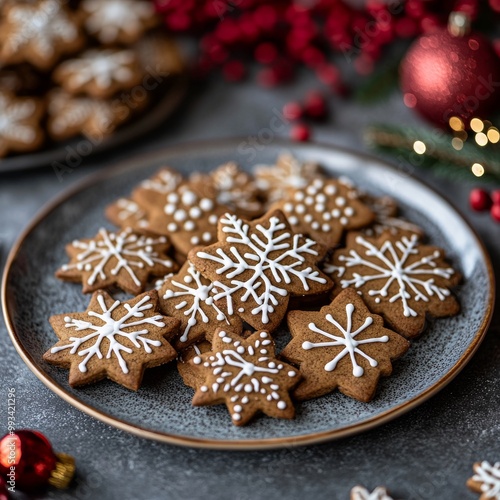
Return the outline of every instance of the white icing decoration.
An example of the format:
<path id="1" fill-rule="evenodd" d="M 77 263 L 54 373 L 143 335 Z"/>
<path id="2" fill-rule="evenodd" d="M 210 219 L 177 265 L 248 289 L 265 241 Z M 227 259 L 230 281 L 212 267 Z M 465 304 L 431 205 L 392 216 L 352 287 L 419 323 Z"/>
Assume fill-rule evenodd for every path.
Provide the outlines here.
<path id="1" fill-rule="evenodd" d="M 0 92 L 0 143 L 6 141 L 14 141 L 29 145 L 36 139 L 37 135 L 36 129 L 37 125 L 30 123 L 31 118 L 36 109 L 35 101 L 31 99 L 20 99 L 14 98 L 11 100 L 4 94 Z"/>
<path id="2" fill-rule="evenodd" d="M 482 461 L 480 465 L 475 465 L 474 468 L 475 474 L 472 478 L 473 481 L 480 483 L 481 492 L 483 493 L 484 498 L 490 498 L 496 500 L 500 500 L 500 462 L 498 462 L 493 465 L 486 461 Z"/>
<path id="3" fill-rule="evenodd" d="M 267 362 L 268 358 L 260 359 L 256 362 L 249 361 L 247 357 L 258 348 L 258 340 L 246 349 L 241 344 L 241 339 L 232 339 L 225 331 L 218 334 L 226 344 L 230 344 L 222 352 L 217 352 L 209 358 L 209 364 L 214 375 L 219 375 L 222 380 L 216 387 L 212 386 L 211 389 L 216 395 L 221 388 L 224 393 L 232 391 L 243 394 L 237 394 L 230 399 L 232 403 L 237 403 L 232 408 L 232 420 L 239 420 L 246 404 L 250 402 L 248 395 L 262 394 L 270 401 L 275 401 L 278 409 L 285 410 L 287 406 L 286 402 L 281 400 L 278 392 L 280 388 L 278 384 L 274 383 L 273 375 L 279 374 L 285 367 L 281 363 L 278 367 L 274 362 Z M 296 377 L 296 372 L 291 370 L 286 373 L 291 378 Z"/>
<path id="4" fill-rule="evenodd" d="M 85 24 L 86 29 L 92 34 L 98 37 L 104 43 L 109 43 L 116 42 L 119 36 L 122 31 L 133 36 L 142 33 L 144 24 L 150 21 L 154 16 L 154 7 L 150 2 L 133 0 L 83 0 L 81 9 L 88 14 Z"/>
<path id="5" fill-rule="evenodd" d="M 365 488 L 361 486 L 355 486 L 351 491 L 351 500 L 394 500 L 388 494 L 386 488 L 382 487 L 377 487 L 374 491 L 370 492 Z"/>
<path id="6" fill-rule="evenodd" d="M 327 233 L 332 232 L 332 224 L 323 221 L 337 221 L 343 226 L 348 226 L 350 218 L 357 214 L 353 207 L 349 205 L 345 197 L 341 196 L 335 196 L 337 193 L 336 181 L 331 181 L 316 179 L 300 191 L 295 192 L 294 197 L 295 201 L 300 201 L 304 200 L 305 206 L 301 203 L 288 202 L 283 205 L 283 209 L 290 223 L 294 225 L 304 222 L 308 224 L 312 230 Z"/>
<path id="7" fill-rule="evenodd" d="M 127 221 L 129 219 L 133 218 L 138 227 L 145 228 L 149 225 L 146 219 L 146 213 L 138 204 L 131 200 L 125 198 L 121 198 L 117 200 L 116 205 L 119 210 L 117 214 L 119 220 L 123 222 Z"/>
<path id="8" fill-rule="evenodd" d="M 418 235 L 411 235 L 411 237 L 403 236 L 394 244 L 389 240 L 384 241 L 379 249 L 360 235 L 356 239 L 356 243 L 364 247 L 366 257 L 373 257 L 377 260 L 372 261 L 359 255 L 355 250 L 350 250 L 348 257 L 340 255 L 339 260 L 345 263 L 345 267 L 364 266 L 364 270 L 354 273 L 352 279 L 342 279 L 341 284 L 343 288 L 351 286 L 358 288 L 374 280 L 387 280 L 381 289 L 368 289 L 368 296 L 379 297 L 392 303 L 400 300 L 403 308 L 404 317 L 417 316 L 417 312 L 409 306 L 409 300 L 428 302 L 430 296 L 436 296 L 442 301 L 451 294 L 449 290 L 435 285 L 433 275 L 448 279 L 453 275 L 454 269 L 437 267 L 436 261 L 440 256 L 439 252 L 421 258 L 411 264 L 405 264 L 410 255 L 420 255 Z M 398 293 L 388 298 L 388 290 L 395 280 L 398 285 Z M 425 280 L 419 278 L 420 276 L 429 278 Z M 400 251 L 401 255 L 396 251 Z"/>
<path id="9" fill-rule="evenodd" d="M 355 309 L 354 304 L 350 303 L 346 305 L 346 328 L 342 327 L 329 313 L 324 318 L 335 327 L 343 336 L 336 335 L 330 332 L 326 332 L 317 327 L 313 322 L 308 325 L 310 330 L 325 337 L 330 340 L 324 342 L 314 343 L 307 341 L 302 343 L 302 348 L 306 350 L 336 346 L 344 346 L 344 349 L 332 360 L 324 366 L 325 371 L 330 372 L 336 368 L 340 360 L 349 355 L 353 368 L 353 376 L 360 377 L 364 374 L 364 369 L 356 362 L 356 354 L 363 357 L 369 362 L 370 366 L 375 367 L 378 365 L 377 361 L 369 356 L 361 350 L 360 346 L 367 344 L 380 342 L 385 343 L 389 341 L 389 337 L 385 336 L 360 340 L 356 340 L 357 335 L 367 329 L 373 322 L 373 318 L 369 316 L 365 318 L 363 325 L 353 332 L 352 329 L 352 316 Z"/>
<path id="10" fill-rule="evenodd" d="M 160 194 L 168 195 L 167 201 L 171 201 L 171 196 L 173 196 L 172 202 L 174 203 L 178 201 L 178 196 L 173 191 L 182 183 L 182 176 L 176 172 L 166 168 L 161 170 L 152 178 L 144 180 L 140 185 L 141 188 L 154 191 Z"/>
<path id="11" fill-rule="evenodd" d="M 174 264 L 169 260 L 160 259 L 158 252 L 154 251 L 154 245 L 165 244 L 167 240 L 163 237 L 154 238 L 143 236 L 137 236 L 128 228 L 119 233 L 110 233 L 103 227 L 99 232 L 101 240 L 77 241 L 72 242 L 74 247 L 83 250 L 76 257 L 77 263 L 62 266 L 63 271 L 75 269 L 79 271 L 93 271 L 87 281 L 87 285 L 93 285 L 98 279 L 105 280 L 109 277 L 105 271 L 105 267 L 111 259 L 116 259 L 116 266 L 110 270 L 111 276 L 117 276 L 122 269 L 126 271 L 137 286 L 142 286 L 132 267 L 141 269 L 159 264 L 168 268 Z"/>
<path id="12" fill-rule="evenodd" d="M 229 255 L 219 248 L 216 256 L 201 251 L 197 253 L 197 257 L 215 262 L 220 265 L 216 272 L 229 280 L 230 286 L 218 281 L 213 284 L 220 290 L 215 296 L 215 300 L 227 299 L 228 314 L 233 315 L 234 310 L 232 294 L 241 290 L 245 291 L 240 301 L 245 302 L 250 298 L 257 304 L 250 312 L 254 315 L 260 315 L 263 324 L 269 323 L 269 315 L 279 303 L 279 297 L 286 297 L 288 293 L 287 288 L 278 285 L 291 283 L 293 277 L 298 278 L 304 291 L 310 290 L 309 282 L 327 283 L 310 265 L 304 268 L 305 254 L 317 256 L 317 252 L 313 249 L 316 244 L 313 240 L 306 239 L 301 235 L 286 232 L 278 234 L 287 227 L 276 217 L 271 217 L 267 228 L 260 224 L 256 226 L 256 232 L 250 235 L 250 226 L 234 215 L 226 214 L 220 220 L 227 243 L 235 243 L 244 246 L 243 251 L 231 246 Z M 244 281 L 234 279 L 246 271 L 251 271 L 253 275 Z M 293 263 L 283 264 L 283 259 L 293 258 Z M 280 252 L 273 257 L 269 256 L 278 250 Z"/>
<path id="13" fill-rule="evenodd" d="M 77 331 L 91 330 L 92 332 L 83 337 L 69 337 L 70 344 L 53 347 L 50 352 L 55 353 L 70 348 L 70 354 L 76 354 L 86 357 L 78 366 L 81 373 L 87 372 L 87 363 L 95 356 L 102 360 L 101 343 L 106 338 L 110 344 L 105 357 L 109 360 L 114 353 L 124 374 L 129 373 L 128 366 L 122 355 L 121 351 L 131 354 L 134 350 L 119 342 L 120 337 L 126 338 L 138 349 L 143 348 L 146 353 L 152 353 L 151 346 L 161 347 L 162 342 L 145 337 L 149 332 L 148 328 L 142 329 L 135 328 L 144 325 L 153 325 L 157 327 L 165 327 L 162 315 L 146 317 L 144 312 L 153 308 L 150 296 L 145 296 L 133 306 L 124 302 L 124 307 L 128 312 L 122 317 L 115 320 L 112 316 L 113 311 L 123 303 L 117 300 L 107 309 L 103 296 L 99 295 L 97 300 L 102 312 L 88 311 L 87 316 L 98 318 L 97 325 L 90 321 L 86 321 L 70 318 L 69 316 L 65 318 L 65 328 L 73 328 Z M 95 338 L 93 345 L 79 350 L 82 345 Z M 133 332 L 123 332 L 125 328 L 133 328 Z M 132 318 L 139 318 L 135 321 L 128 322 Z"/>
<path id="14" fill-rule="evenodd" d="M 4 46 L 9 48 L 9 52 L 16 53 L 28 45 L 41 59 L 48 60 L 54 57 L 56 48 L 62 44 L 74 42 L 78 36 L 78 30 L 74 22 L 69 18 L 61 4 L 58 0 L 44 0 L 38 3 L 14 5 L 7 13 L 7 22 L 12 26 L 12 34 L 3 41 Z"/>
<path id="15" fill-rule="evenodd" d="M 98 87 L 102 89 L 107 89 L 112 86 L 114 82 L 126 85 L 136 77 L 134 71 L 131 67 L 136 61 L 136 57 L 133 51 L 127 50 L 101 49 L 102 50 L 92 49 L 81 54 L 78 58 L 72 59 L 62 63 L 58 69 L 71 86 L 72 85 L 77 88 L 92 82 Z"/>
<path id="16" fill-rule="evenodd" d="M 225 321 L 228 325 L 230 324 L 224 312 L 215 304 L 212 294 L 213 284 L 203 285 L 201 273 L 195 269 L 195 267 L 190 263 L 187 271 L 192 278 L 190 281 L 184 280 L 187 283 L 192 283 L 193 287 L 175 280 L 171 280 L 168 285 L 176 288 L 176 290 L 167 289 L 162 299 L 168 300 L 172 298 L 186 297 L 188 300 L 182 302 L 178 307 L 179 310 L 183 310 L 183 314 L 190 317 L 179 342 L 187 342 L 191 328 L 198 324 L 199 318 L 203 323 L 208 323 L 209 319 L 203 308 L 205 307 L 212 308 L 217 314 L 217 321 Z"/>

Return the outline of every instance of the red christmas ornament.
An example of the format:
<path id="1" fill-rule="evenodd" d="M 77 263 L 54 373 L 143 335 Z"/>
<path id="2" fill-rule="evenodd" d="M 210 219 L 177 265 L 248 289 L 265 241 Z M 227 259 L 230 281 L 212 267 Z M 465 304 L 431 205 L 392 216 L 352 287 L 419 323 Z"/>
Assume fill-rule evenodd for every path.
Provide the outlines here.
<path id="1" fill-rule="evenodd" d="M 20 430 L 14 433 L 5 435 L 0 441 L 0 474 L 5 478 L 7 485 L 23 491 L 34 492 L 46 488 L 49 484 L 60 488 L 67 488 L 75 472 L 74 459 L 68 455 L 55 453 L 50 443 L 44 435 L 36 431 Z"/>
<path id="2" fill-rule="evenodd" d="M 483 211 L 489 209 L 491 205 L 491 199 L 487 191 L 479 188 L 474 188 L 476 189 L 472 189 L 469 195 L 469 203 L 471 207 L 474 211 Z"/>
<path id="3" fill-rule="evenodd" d="M 439 28 L 418 38 L 410 48 L 400 68 L 402 89 L 405 103 L 408 107 L 413 108 L 430 121 L 440 126 L 446 126 L 451 116 L 457 116 L 467 122 L 473 117 L 485 118 L 493 114 L 500 97 L 500 61 L 495 52 L 490 41 L 478 34 L 468 34 L 461 36 L 453 36 L 447 29 Z"/>

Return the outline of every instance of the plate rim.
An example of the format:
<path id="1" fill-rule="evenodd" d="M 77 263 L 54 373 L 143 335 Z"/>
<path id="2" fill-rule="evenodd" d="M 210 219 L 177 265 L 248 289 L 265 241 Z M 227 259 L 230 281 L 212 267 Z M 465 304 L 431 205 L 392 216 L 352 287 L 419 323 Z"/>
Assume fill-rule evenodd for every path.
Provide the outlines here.
<path id="1" fill-rule="evenodd" d="M 496 292 L 495 287 L 495 276 L 490 256 L 482 240 L 460 210 L 447 198 L 426 182 L 418 178 L 412 177 L 412 181 L 425 187 L 455 212 L 471 233 L 480 250 L 488 275 L 490 289 L 484 318 L 469 346 L 456 363 L 436 382 L 415 397 L 362 422 L 352 424 L 342 428 L 286 437 L 246 439 L 240 440 L 221 440 L 185 436 L 150 430 L 111 415 L 84 402 L 54 381 L 46 372 L 38 368 L 32 356 L 24 347 L 16 332 L 12 318 L 7 294 L 9 277 L 16 257 L 25 240 L 47 216 L 78 193 L 107 179 L 138 167 L 138 163 L 152 162 L 163 157 L 174 156 L 194 150 L 211 150 L 235 148 L 246 138 L 238 137 L 225 139 L 187 142 L 174 146 L 157 149 L 146 154 L 136 154 L 132 157 L 105 168 L 101 171 L 90 174 L 67 188 L 43 205 L 18 236 L 9 253 L 3 273 L 1 288 L 1 302 L 4 320 L 11 340 L 21 358 L 35 376 L 54 393 L 73 406 L 92 417 L 109 425 L 137 436 L 170 444 L 193 448 L 233 450 L 253 450 L 274 449 L 316 444 L 343 438 L 369 430 L 391 421 L 423 403 L 445 387 L 456 377 L 472 358 L 486 335 L 493 316 Z M 393 171 L 398 171 L 390 162 L 370 154 L 332 144 L 313 142 L 299 145 L 287 140 L 275 139 L 271 145 L 292 151 L 296 149 L 305 150 L 317 148 L 329 152 L 335 151 L 368 161 L 374 161 Z"/>

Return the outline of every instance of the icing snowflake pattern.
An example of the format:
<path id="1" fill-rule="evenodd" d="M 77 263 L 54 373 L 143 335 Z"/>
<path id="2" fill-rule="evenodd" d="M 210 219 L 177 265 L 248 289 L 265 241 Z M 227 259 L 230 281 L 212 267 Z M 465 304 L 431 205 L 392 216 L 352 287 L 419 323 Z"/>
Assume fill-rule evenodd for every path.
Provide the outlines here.
<path id="1" fill-rule="evenodd" d="M 236 424 L 240 421 L 245 410 L 245 406 L 256 398 L 275 404 L 277 410 L 284 411 L 290 405 L 279 396 L 280 386 L 276 381 L 276 377 L 284 375 L 290 379 L 296 378 L 297 372 L 288 365 L 277 361 L 272 355 L 274 350 L 270 336 L 266 331 L 252 335 L 253 342 L 247 345 L 240 339 L 233 338 L 221 329 L 216 336 L 226 345 L 222 351 L 210 352 L 203 357 L 197 356 L 193 358 L 193 364 L 202 365 L 211 371 L 215 381 L 211 386 L 201 385 L 199 389 L 201 393 L 212 393 L 216 398 L 219 393 L 226 394 L 230 393 L 234 394 L 230 397 L 231 417 Z M 287 390 L 286 386 L 281 388 Z"/>
<path id="2" fill-rule="evenodd" d="M 229 322 L 224 312 L 215 304 L 212 292 L 214 287 L 213 282 L 205 286 L 202 282 L 202 277 L 200 272 L 196 270 L 193 265 L 189 262 L 188 275 L 184 277 L 183 282 L 170 279 L 169 286 L 174 286 L 177 290 L 167 289 L 162 298 L 166 300 L 173 298 L 185 297 L 185 299 L 176 306 L 176 310 L 183 310 L 185 316 L 189 316 L 187 325 L 179 340 L 181 342 L 187 342 L 191 328 L 199 322 L 200 318 L 203 323 L 208 323 L 209 319 L 202 307 L 207 306 L 215 311 L 218 321 L 225 321 L 229 326 Z"/>
<path id="3" fill-rule="evenodd" d="M 396 243 L 387 240 L 379 247 L 360 236 L 356 236 L 356 243 L 365 248 L 366 259 L 356 251 L 351 249 L 348 255 L 339 257 L 339 261 L 346 267 L 329 265 L 325 266 L 325 272 L 330 273 L 337 272 L 341 277 L 347 268 L 354 266 L 364 266 L 363 271 L 354 273 L 351 279 L 341 279 L 340 283 L 343 288 L 351 286 L 358 288 L 373 280 L 386 280 L 384 286 L 379 289 L 368 290 L 368 295 L 375 298 L 375 302 L 379 304 L 382 299 L 386 299 L 391 303 L 401 301 L 404 317 L 416 317 L 417 313 L 409 304 L 409 300 L 428 302 L 430 297 L 435 296 L 444 301 L 451 294 L 448 289 L 436 285 L 433 276 L 450 279 L 454 272 L 452 268 L 437 267 L 436 260 L 442 256 L 440 252 L 436 250 L 432 255 L 424 256 L 410 264 L 406 264 L 410 255 L 419 255 L 418 236 L 414 234 L 410 236 L 403 235 Z M 388 298 L 388 289 L 395 281 L 398 286 L 398 292 L 392 296 Z M 396 250 L 400 250 L 401 256 Z M 370 256 L 375 260 L 369 260 Z"/>
<path id="4" fill-rule="evenodd" d="M 142 283 L 135 273 L 134 268 L 141 269 L 159 264 L 167 268 L 172 267 L 173 263 L 169 260 L 159 258 L 159 254 L 153 249 L 154 245 L 167 243 L 167 239 L 163 237 L 154 238 L 136 235 L 128 228 L 118 234 L 112 233 L 103 228 L 99 231 L 100 239 L 84 241 L 77 240 L 73 242 L 73 247 L 81 251 L 76 258 L 76 263 L 67 264 L 61 267 L 63 272 L 73 270 L 91 272 L 87 280 L 87 284 L 92 286 L 99 280 L 105 280 L 110 277 L 106 274 L 105 268 L 112 259 L 116 260 L 116 264 L 110 271 L 111 276 L 116 276 L 123 270 L 128 274 L 137 287 L 141 287 Z"/>
<path id="5" fill-rule="evenodd" d="M 375 488 L 372 492 L 361 486 L 355 486 L 351 491 L 351 500 L 393 500 L 384 487 L 379 487 Z"/>
<path id="6" fill-rule="evenodd" d="M 133 51 L 129 50 L 97 50 L 88 50 L 76 59 L 72 59 L 63 63 L 56 71 L 62 78 L 62 83 L 66 82 L 66 85 L 75 89 L 79 89 L 88 84 L 95 84 L 99 89 L 104 90 L 111 88 L 118 84 L 124 88 L 128 86 L 136 80 L 136 74 L 133 69 L 137 61 L 136 57 Z"/>
<path id="7" fill-rule="evenodd" d="M 378 365 L 377 361 L 363 352 L 360 346 L 367 344 L 380 342 L 384 343 L 389 341 L 389 337 L 385 335 L 381 337 L 358 340 L 355 337 L 368 328 L 373 322 L 373 318 L 369 316 L 365 318 L 364 324 L 356 330 L 352 332 L 352 316 L 355 309 L 354 304 L 350 303 L 346 305 L 346 328 L 343 327 L 335 320 L 331 314 L 326 314 L 325 319 L 335 327 L 342 335 L 336 335 L 318 328 L 313 322 L 308 325 L 310 330 L 328 339 L 323 342 L 315 343 L 307 341 L 302 344 L 303 350 L 336 346 L 344 346 L 344 349 L 332 360 L 324 366 L 325 371 L 331 372 L 336 368 L 339 361 L 349 355 L 353 368 L 353 376 L 360 377 L 364 374 L 364 369 L 356 362 L 356 355 L 364 357 L 369 363 L 372 368 Z"/>
<path id="8" fill-rule="evenodd" d="M 25 99 L 9 98 L 7 94 L 0 92 L 0 151 L 8 148 L 7 144 L 11 141 L 29 146 L 35 142 L 39 136 L 38 123 L 33 121 L 33 117 L 38 114 L 38 107 L 36 101 L 32 99 Z"/>
<path id="9" fill-rule="evenodd" d="M 496 500 L 500 500 L 500 462 L 498 462 L 493 465 L 486 461 L 474 465 L 474 475 L 470 481 L 476 485 L 477 491 L 482 493 L 481 500 L 491 499 Z"/>
<path id="10" fill-rule="evenodd" d="M 145 211 L 136 203 L 133 201 L 125 198 L 121 198 L 117 200 L 116 205 L 119 210 L 117 215 L 120 221 L 125 221 L 132 218 L 137 222 L 138 226 L 142 228 L 146 228 L 148 224 L 145 219 L 146 215 Z"/>
<path id="11" fill-rule="evenodd" d="M 289 293 L 285 287 L 292 282 L 292 278 L 298 279 L 304 292 L 310 291 L 310 282 L 326 284 L 327 280 L 310 266 L 305 264 L 305 255 L 318 256 L 318 252 L 314 248 L 317 242 L 305 238 L 301 235 L 288 232 L 286 224 L 275 216 L 270 217 L 268 228 L 261 224 L 256 224 L 256 231 L 251 234 L 249 225 L 234 215 L 226 214 L 220 219 L 222 230 L 226 236 L 226 243 L 242 245 L 242 250 L 232 246 L 229 253 L 225 253 L 220 247 L 214 255 L 201 251 L 196 254 L 198 258 L 210 260 L 218 264 L 217 274 L 225 276 L 229 285 L 216 280 L 215 284 L 218 291 L 215 295 L 215 300 L 226 299 L 229 315 L 234 314 L 233 294 L 243 291 L 241 302 L 253 301 L 255 306 L 251 311 L 252 315 L 259 315 L 263 324 L 269 323 L 269 314 L 273 313 L 281 298 L 286 297 Z M 236 277 L 249 271 L 253 274 L 249 279 L 240 280 Z M 289 257 L 293 261 L 288 264 L 282 262 Z"/>
<path id="12" fill-rule="evenodd" d="M 97 318 L 96 322 L 73 319 L 69 316 L 65 317 L 66 328 L 73 329 L 77 332 L 91 330 L 89 334 L 83 337 L 70 337 L 67 345 L 53 347 L 50 353 L 56 353 L 63 350 L 69 349 L 71 354 L 77 354 L 85 359 L 77 366 L 82 373 L 87 372 L 87 364 L 95 356 L 102 360 L 104 356 L 102 349 L 103 340 L 108 339 L 109 347 L 105 355 L 106 359 L 110 359 L 114 355 L 117 359 L 120 367 L 124 374 L 128 374 L 129 370 L 121 351 L 131 354 L 134 350 L 120 342 L 120 338 L 128 339 L 137 349 L 143 349 L 147 354 L 152 353 L 152 347 L 158 347 L 162 345 L 161 341 L 147 338 L 149 332 L 148 328 L 135 329 L 140 326 L 153 325 L 157 327 L 165 327 L 162 315 L 146 316 L 143 312 L 153 308 L 150 296 L 145 296 L 133 306 L 125 303 L 124 307 L 128 312 L 122 317 L 115 320 L 112 316 L 113 311 L 122 304 L 117 299 L 111 307 L 106 306 L 103 296 L 99 295 L 97 300 L 102 312 L 88 311 L 88 317 Z M 82 345 L 93 340 L 95 342 L 87 348 Z M 134 331 L 128 332 L 123 330 L 134 328 Z"/>
<path id="13" fill-rule="evenodd" d="M 134 0 L 84 0 L 81 8 L 88 16 L 85 22 L 86 29 L 104 43 L 112 43 L 118 41 L 122 32 L 123 31 L 134 38 L 143 33 L 145 25 L 150 25 L 152 20 L 154 20 L 154 7 L 150 2 Z"/>

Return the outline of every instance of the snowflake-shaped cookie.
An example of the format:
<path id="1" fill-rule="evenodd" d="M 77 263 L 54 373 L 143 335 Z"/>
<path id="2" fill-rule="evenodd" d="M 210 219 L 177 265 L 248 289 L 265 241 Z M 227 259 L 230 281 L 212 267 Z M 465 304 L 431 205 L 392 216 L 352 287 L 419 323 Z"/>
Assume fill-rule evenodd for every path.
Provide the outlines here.
<path id="1" fill-rule="evenodd" d="M 144 33 L 148 29 L 156 25 L 158 20 L 155 14 L 155 10 L 153 5 L 150 1 L 136 0 L 83 0 L 80 5 L 80 10 L 84 19 L 84 26 L 87 32 L 95 37 L 103 44 L 130 44 L 138 40 Z"/>
<path id="2" fill-rule="evenodd" d="M 32 98 L 18 98 L 8 92 L 0 91 L 0 158 L 12 151 L 30 151 L 39 147 L 43 141 L 43 132 L 40 126 L 40 122 L 45 108 L 39 100 Z"/>
<path id="3" fill-rule="evenodd" d="M 473 491 L 481 494 L 480 499 L 478 500 L 500 500 L 500 462 L 493 464 L 486 461 L 474 463 L 473 467 L 475 474 L 467 482 L 467 486 Z"/>
<path id="4" fill-rule="evenodd" d="M 387 230 L 394 235 L 401 231 L 408 231 L 416 234 L 420 237 L 424 237 L 424 230 L 417 225 L 403 218 L 398 215 L 399 211 L 396 201 L 388 196 L 377 197 L 364 193 L 359 196 L 360 201 L 366 205 L 374 213 L 375 217 L 372 224 L 361 231 L 368 236 L 378 236 Z"/>
<path id="5" fill-rule="evenodd" d="M 53 77 L 66 91 L 72 94 L 83 94 L 99 98 L 108 98 L 120 91 L 128 90 L 141 82 L 142 73 L 137 56 L 133 50 L 125 49 L 89 49 L 77 57 L 63 62 L 54 70 Z"/>
<path id="6" fill-rule="evenodd" d="M 44 359 L 53 364 L 70 369 L 69 382 L 71 386 L 79 386 L 98 381 L 106 377 L 132 390 L 139 389 L 145 369 L 163 364 L 176 358 L 176 352 L 164 336 L 172 337 L 178 328 L 178 320 L 166 317 L 159 313 L 157 291 L 147 292 L 126 302 L 115 300 L 104 291 L 98 291 L 93 295 L 86 312 L 57 315 L 50 318 L 51 325 L 59 338 L 58 343 L 44 354 Z"/>
<path id="7" fill-rule="evenodd" d="M 170 245 L 165 237 L 153 237 L 135 234 L 130 228 L 125 229 L 118 233 L 110 232 L 103 228 L 93 239 L 79 240 L 74 241 L 65 248 L 71 260 L 69 264 L 64 265 L 57 271 L 56 276 L 63 280 L 83 283 L 83 292 L 87 293 L 116 285 L 125 291 L 135 295 L 143 291 L 149 276 L 161 276 L 176 269 L 176 264 L 166 255 Z"/>
<path id="8" fill-rule="evenodd" d="M 320 179 L 324 178 L 321 168 L 316 163 L 303 163 L 288 153 L 284 153 L 279 156 L 275 165 L 259 165 L 255 167 L 255 177 L 258 188 L 261 189 L 269 203 L 277 202 L 288 197 L 291 190 L 304 188 L 307 184 L 315 179 Z"/>
<path id="9" fill-rule="evenodd" d="M 241 330 L 242 326 L 241 320 L 236 316 L 229 316 L 223 305 L 215 302 L 214 298 L 213 283 L 202 275 L 188 260 L 177 274 L 166 280 L 159 291 L 161 309 L 168 315 L 181 320 L 181 335 L 174 346 L 180 350 L 207 337 L 212 338 L 213 331 L 219 327 Z"/>
<path id="10" fill-rule="evenodd" d="M 385 487 L 377 487 L 371 492 L 362 486 L 355 486 L 351 491 L 350 500 L 394 500 L 389 495 Z"/>
<path id="11" fill-rule="evenodd" d="M 181 254 L 186 255 L 194 247 L 201 245 L 209 245 L 216 241 L 217 223 L 220 216 L 228 211 L 227 207 L 218 203 L 213 188 L 205 186 L 203 182 L 196 182 L 190 181 L 179 185 L 171 192 L 162 196 L 162 204 L 148 206 L 148 220 L 151 231 L 157 234 L 167 235 L 175 248 Z M 138 194 L 134 192 L 133 197 L 144 207 L 144 197 L 139 198 Z"/>
<path id="12" fill-rule="evenodd" d="M 358 233 L 350 233 L 347 238 L 346 248 L 335 252 L 331 261 L 324 266 L 325 272 L 330 275 L 341 288 L 353 287 L 361 294 L 371 310 L 382 315 L 395 330 L 409 338 L 417 336 L 424 330 L 426 313 L 436 317 L 450 316 L 459 313 L 459 304 L 449 290 L 460 282 L 460 275 L 447 264 L 443 250 L 438 248 L 421 244 L 417 235 L 413 233 L 401 232 L 396 235 L 386 232 L 377 238 L 371 238 Z"/>
<path id="13" fill-rule="evenodd" d="M 258 331 L 246 339 L 231 330 L 221 328 L 215 331 L 211 351 L 194 357 L 191 362 L 204 376 L 204 383 L 197 390 L 193 399 L 193 405 L 200 406 L 225 403 L 231 415 L 232 421 L 236 426 L 244 425 L 259 411 L 276 418 L 293 418 L 295 410 L 288 392 L 298 383 L 300 376 L 298 370 L 276 359 L 274 344 L 269 333 L 265 331 Z"/>
<path id="14" fill-rule="evenodd" d="M 324 256 L 326 249 L 314 241 L 293 233 L 282 212 L 273 210 L 260 219 L 248 223 L 234 215 L 226 214 L 219 220 L 219 242 L 202 250 L 194 250 L 189 254 L 189 258 L 201 273 L 215 283 L 215 299 L 226 304 L 229 315 L 236 314 L 256 329 L 265 329 L 271 332 L 277 328 L 285 315 L 290 296 L 314 295 L 328 291 L 331 287 L 331 281 L 319 271 L 316 265 Z"/>
<path id="15" fill-rule="evenodd" d="M 106 217 L 115 225 L 124 229 L 130 227 L 135 232 L 142 234 L 149 234 L 148 227 L 147 214 L 145 210 L 132 200 L 127 198 L 120 198 L 106 208 Z"/>
<path id="16" fill-rule="evenodd" d="M 160 32 L 153 32 L 143 37 L 134 45 L 141 63 L 142 68 L 146 70 L 148 74 L 162 78 L 175 76 L 185 71 L 185 65 L 178 46 L 174 40 L 164 33 Z"/>
<path id="17" fill-rule="evenodd" d="M 0 58 L 4 63 L 12 64 L 28 62 L 42 70 L 47 70 L 53 67 L 62 54 L 72 53 L 80 48 L 84 42 L 74 15 L 57 0 L 43 0 L 38 2 L 13 2 L 5 7 L 0 24 Z"/>
<path id="18" fill-rule="evenodd" d="M 228 207 L 235 213 L 244 217 L 253 218 L 262 214 L 263 210 L 263 206 L 260 200 L 260 191 L 251 175 L 241 170 L 235 162 L 229 162 L 220 166 L 209 174 L 193 174 L 192 179 L 205 182 L 209 185 L 212 184 L 216 192 L 218 202 Z"/>
<path id="19" fill-rule="evenodd" d="M 274 208 L 282 210 L 285 214 L 294 231 L 305 234 L 330 248 L 335 247 L 340 241 L 345 230 L 356 229 L 366 226 L 373 220 L 374 214 L 366 205 L 359 201 L 357 191 L 346 184 L 333 179 L 326 180 L 320 179 L 315 179 L 302 188 L 290 190 L 287 198 L 275 204 Z"/>
<path id="20" fill-rule="evenodd" d="M 204 340 L 196 344 L 190 346 L 180 352 L 178 357 L 177 366 L 180 375 L 187 386 L 197 390 L 204 384 L 205 378 L 202 372 L 197 368 L 199 367 L 189 362 L 194 358 L 202 354 L 210 352 L 212 348 L 211 342 Z"/>
<path id="21" fill-rule="evenodd" d="M 129 118 L 130 112 L 123 104 L 119 107 L 111 101 L 82 96 L 73 96 L 60 89 L 49 94 L 48 99 L 48 129 L 51 136 L 57 140 L 63 140 L 81 134 L 99 141 L 113 132 L 118 126 Z"/>
<path id="22" fill-rule="evenodd" d="M 283 358 L 300 366 L 304 381 L 296 388 L 295 396 L 300 399 L 308 399 L 329 393 L 337 388 L 346 395 L 365 402 L 370 401 L 374 396 L 380 376 L 389 376 L 392 371 L 391 361 L 403 355 L 409 347 L 409 342 L 396 333 L 384 327 L 383 319 L 379 316 L 371 313 L 359 295 L 352 289 L 344 290 L 330 305 L 324 307 L 318 312 L 291 311 L 286 317 L 293 339 L 280 354 Z"/>

